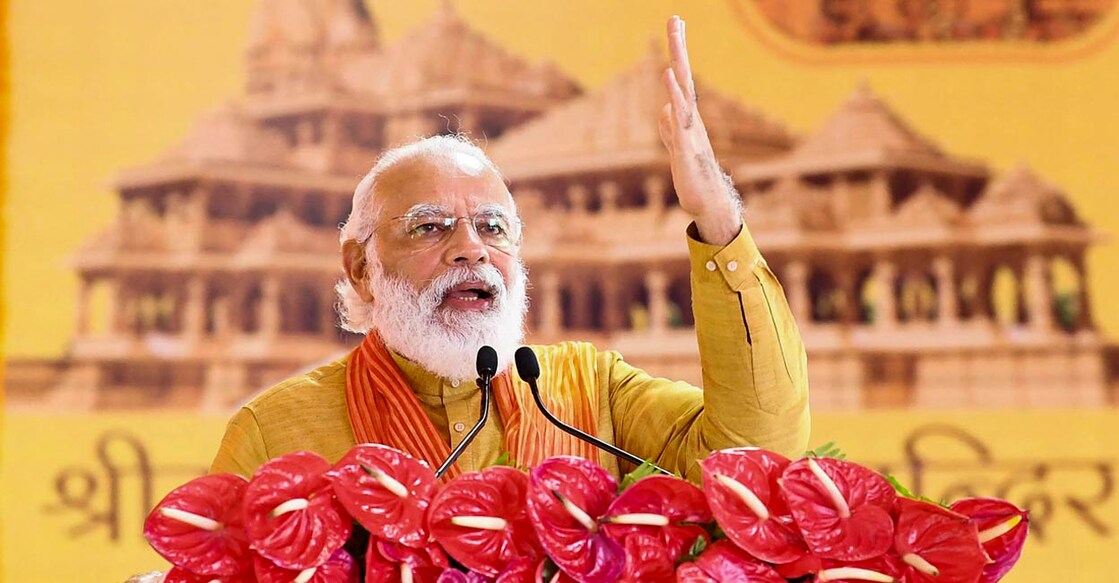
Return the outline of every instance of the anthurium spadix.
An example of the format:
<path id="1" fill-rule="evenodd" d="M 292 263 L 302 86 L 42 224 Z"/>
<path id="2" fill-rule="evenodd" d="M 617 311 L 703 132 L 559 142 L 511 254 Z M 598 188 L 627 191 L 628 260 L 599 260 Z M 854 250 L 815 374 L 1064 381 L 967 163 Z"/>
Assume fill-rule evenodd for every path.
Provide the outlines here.
<path id="1" fill-rule="evenodd" d="M 589 583 L 616 581 L 623 571 L 625 560 L 625 551 L 619 543 L 607 536 L 597 521 L 606 514 L 618 488 L 616 479 L 597 464 L 586 459 L 570 456 L 557 456 L 544 461 L 531 471 L 527 502 L 529 515 L 545 553 L 566 573 L 577 580 Z"/>
<path id="2" fill-rule="evenodd" d="M 175 489 L 160 501 L 145 520 L 144 535 L 154 549 L 167 560 L 192 574 L 216 576 L 231 576 L 251 569 L 251 553 L 242 520 L 241 501 L 248 483 L 244 478 L 231 474 L 214 474 L 197 478 Z"/>
<path id="3" fill-rule="evenodd" d="M 263 557 L 280 567 L 290 570 L 301 571 L 321 565 L 344 545 L 351 532 L 352 521 L 338 501 L 325 474 L 331 465 L 323 457 L 310 452 L 294 452 L 273 459 L 262 466 L 255 472 L 245 491 L 243 505 L 246 530 L 252 547 Z"/>
<path id="4" fill-rule="evenodd" d="M 526 473 L 510 467 L 494 466 L 478 472 L 465 473 L 446 484 L 432 501 L 428 511 L 428 525 L 433 538 L 456 560 L 464 566 L 489 577 L 497 577 L 510 563 L 523 558 L 538 561 L 544 556 L 528 514 L 525 503 L 530 480 Z"/>
<path id="5" fill-rule="evenodd" d="M 318 566 L 300 570 L 291 570 L 282 568 L 261 556 L 257 556 L 254 561 L 254 570 L 257 583 L 359 583 L 359 573 L 356 562 L 344 549 L 339 549 L 324 563 Z"/>
<path id="6" fill-rule="evenodd" d="M 978 581 L 989 559 L 980 545 L 976 527 L 964 515 L 928 502 L 901 497 L 898 501 L 899 511 L 895 535 L 894 549 L 905 565 L 902 577 L 907 583 L 972 583 Z"/>
<path id="7" fill-rule="evenodd" d="M 626 550 L 627 560 L 623 576 L 625 580 L 650 581 L 673 576 L 675 565 L 700 537 L 709 538 L 703 526 L 713 521 L 712 516 L 703 492 L 687 481 L 672 476 L 654 475 L 640 480 L 620 494 L 611 504 L 601 521 L 608 536 L 619 542 Z"/>
<path id="8" fill-rule="evenodd" d="M 437 583 L 441 574 L 448 568 L 449 563 L 443 551 L 436 544 L 429 544 L 419 548 L 411 547 L 372 537 L 366 552 L 366 560 L 365 583 Z"/>
<path id="9" fill-rule="evenodd" d="M 426 545 L 429 538 L 425 518 L 428 506 L 438 487 L 436 476 L 426 463 L 394 448 L 377 444 L 358 444 L 337 462 L 327 475 L 332 483 L 335 495 L 352 517 L 375 537 L 408 546 L 419 547 Z"/>
<path id="10" fill-rule="evenodd" d="M 991 560 L 985 567 L 981 581 L 985 583 L 993 583 L 999 581 L 1015 564 L 1021 556 L 1028 531 L 1029 516 L 1027 512 L 1004 500 L 992 498 L 965 498 L 952 504 L 950 509 L 968 517 L 977 530 L 979 542 Z"/>
<path id="11" fill-rule="evenodd" d="M 881 555 L 892 546 L 894 526 L 891 514 L 897 500 L 894 488 L 885 478 L 870 469 L 838 459 L 809 457 L 791 463 L 784 471 L 779 481 L 782 492 L 797 526 L 809 550 L 818 557 L 843 561 L 857 561 Z"/>
<path id="12" fill-rule="evenodd" d="M 734 543 L 758 559 L 780 564 L 796 561 L 808 552 L 780 490 L 778 480 L 791 462 L 779 454 L 756 448 L 737 448 L 713 452 L 701 463 L 704 490 L 710 503 L 712 512 L 723 530 Z"/>

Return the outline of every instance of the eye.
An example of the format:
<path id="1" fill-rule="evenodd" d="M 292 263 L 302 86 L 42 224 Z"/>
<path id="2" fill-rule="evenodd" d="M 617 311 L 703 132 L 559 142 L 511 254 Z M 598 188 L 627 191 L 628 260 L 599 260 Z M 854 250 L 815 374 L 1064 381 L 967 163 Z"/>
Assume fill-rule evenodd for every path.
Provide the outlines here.
<path id="1" fill-rule="evenodd" d="M 484 234 L 494 236 L 505 236 L 508 230 L 504 220 L 496 217 L 483 217 L 478 223 L 477 227 L 480 234 Z"/>
<path id="2" fill-rule="evenodd" d="M 411 237 L 416 238 L 439 237 L 448 230 L 447 220 L 433 217 L 414 218 L 408 223 L 407 234 Z"/>

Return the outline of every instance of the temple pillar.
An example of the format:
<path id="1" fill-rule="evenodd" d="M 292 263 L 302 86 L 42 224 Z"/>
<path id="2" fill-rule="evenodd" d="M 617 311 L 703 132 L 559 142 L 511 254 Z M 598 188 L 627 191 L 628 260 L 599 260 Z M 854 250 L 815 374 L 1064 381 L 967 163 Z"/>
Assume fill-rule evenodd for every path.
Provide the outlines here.
<path id="1" fill-rule="evenodd" d="M 281 319 L 281 307 L 280 303 L 281 287 L 279 276 L 269 275 L 263 279 L 261 288 L 262 292 L 261 301 L 259 305 L 259 311 L 260 333 L 265 336 L 270 337 L 276 336 L 279 332 Z"/>
<path id="2" fill-rule="evenodd" d="M 851 181 L 848 175 L 844 173 L 840 173 L 835 176 L 835 181 L 832 186 L 835 215 L 839 217 L 849 217 L 851 210 L 850 200 L 852 195 Z"/>
<path id="3" fill-rule="evenodd" d="M 1047 258 L 1041 254 L 1033 253 L 1026 260 L 1024 271 L 1025 280 L 1024 282 L 1028 323 L 1031 329 L 1038 332 L 1047 332 L 1053 329 L 1053 299 Z"/>
<path id="4" fill-rule="evenodd" d="M 625 327 L 625 322 L 621 298 L 621 287 L 616 271 L 606 273 L 602 283 L 603 304 L 602 309 L 604 331 L 611 333 L 619 331 Z"/>
<path id="5" fill-rule="evenodd" d="M 802 326 L 810 324 L 812 320 L 811 292 L 808 288 L 808 277 L 809 269 L 806 263 L 800 260 L 792 260 L 786 266 L 783 274 L 787 291 L 790 309 L 796 322 Z"/>
<path id="6" fill-rule="evenodd" d="M 1091 309 L 1089 293 L 1089 284 L 1086 263 L 1082 255 L 1072 258 L 1071 262 L 1076 270 L 1079 291 L 1078 304 L 1079 311 L 1078 316 L 1078 330 L 1092 330 L 1094 326 Z"/>
<path id="7" fill-rule="evenodd" d="M 578 184 L 571 184 L 567 190 L 567 197 L 570 207 L 570 212 L 574 215 L 581 215 L 586 214 L 589 200 L 589 191 L 585 186 Z"/>
<path id="8" fill-rule="evenodd" d="M 893 328 L 897 322 L 897 314 L 895 290 L 895 282 L 897 275 L 897 267 L 891 260 L 881 259 L 876 262 L 874 269 L 874 277 L 877 289 L 876 299 L 874 309 L 875 325 L 880 328 Z"/>
<path id="9" fill-rule="evenodd" d="M 652 333 L 657 334 L 663 333 L 668 329 L 669 319 L 668 294 L 667 295 L 669 281 L 665 272 L 660 269 L 652 269 L 646 272 L 645 281 L 649 306 L 650 329 Z"/>
<path id="10" fill-rule="evenodd" d="M 197 339 L 202 337 L 205 331 L 206 309 L 206 281 L 200 276 L 195 275 L 188 283 L 185 303 L 182 307 L 182 331 L 185 337 L 192 339 Z"/>
<path id="11" fill-rule="evenodd" d="M 881 217 L 889 214 L 891 205 L 891 197 L 889 181 L 889 177 L 885 171 L 877 171 L 872 173 L 870 184 L 870 216 L 875 217 Z"/>
<path id="12" fill-rule="evenodd" d="M 559 333 L 562 323 L 562 309 L 560 293 L 560 283 L 558 274 L 553 271 L 545 271 L 540 278 L 541 305 L 540 318 L 540 332 L 552 338 Z"/>
<path id="13" fill-rule="evenodd" d="M 835 274 L 836 284 L 842 293 L 842 302 L 839 308 L 838 320 L 841 324 L 848 325 L 852 325 L 858 323 L 859 319 L 859 314 L 860 298 L 858 297 L 857 280 L 851 269 L 841 269 Z"/>
<path id="14" fill-rule="evenodd" d="M 618 200 L 621 193 L 620 187 L 616 181 L 608 180 L 600 183 L 598 187 L 598 191 L 601 202 L 601 213 L 605 215 L 611 215 L 616 212 L 618 205 Z"/>
<path id="15" fill-rule="evenodd" d="M 212 314 L 213 322 L 212 336 L 216 338 L 222 338 L 227 336 L 235 330 L 235 323 L 233 319 L 233 311 L 231 308 L 232 297 L 228 294 L 216 295 L 212 300 L 209 308 Z"/>
<path id="16" fill-rule="evenodd" d="M 653 215 L 658 216 L 663 213 L 666 205 L 666 200 L 667 183 L 664 177 L 660 175 L 647 175 L 643 181 L 643 188 L 646 200 L 646 206 Z"/>
<path id="17" fill-rule="evenodd" d="M 582 281 L 568 287 L 569 296 L 571 301 L 570 327 L 573 329 L 582 330 L 590 329 L 592 320 L 591 316 L 590 289 L 586 283 Z"/>
<path id="18" fill-rule="evenodd" d="M 937 299 L 937 318 L 940 325 L 950 326 L 955 324 L 959 321 L 958 310 L 958 295 L 955 280 L 953 260 L 946 256 L 940 256 L 933 260 L 933 267 L 936 281 Z"/>
<path id="19" fill-rule="evenodd" d="M 88 335 L 90 331 L 90 301 L 92 282 L 90 278 L 83 276 L 79 278 L 77 300 L 75 308 L 75 329 L 77 337 L 84 337 Z"/>

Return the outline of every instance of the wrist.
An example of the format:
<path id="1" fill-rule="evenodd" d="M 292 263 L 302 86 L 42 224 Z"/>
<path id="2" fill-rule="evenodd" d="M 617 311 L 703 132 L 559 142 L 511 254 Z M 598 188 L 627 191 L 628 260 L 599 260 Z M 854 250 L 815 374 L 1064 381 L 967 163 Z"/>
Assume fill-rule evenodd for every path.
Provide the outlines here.
<path id="1" fill-rule="evenodd" d="M 694 218 L 698 234 L 701 241 L 710 245 L 724 246 L 730 243 L 741 231 L 743 223 L 740 215 L 736 212 L 726 212 L 711 216 Z"/>

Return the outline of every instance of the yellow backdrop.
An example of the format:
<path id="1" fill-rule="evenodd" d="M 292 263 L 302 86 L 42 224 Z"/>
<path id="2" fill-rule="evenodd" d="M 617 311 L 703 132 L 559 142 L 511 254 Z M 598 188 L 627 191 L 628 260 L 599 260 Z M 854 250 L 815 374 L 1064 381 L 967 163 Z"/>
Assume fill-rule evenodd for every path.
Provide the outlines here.
<path id="1" fill-rule="evenodd" d="M 1044 178 L 1063 188 L 1081 215 L 1103 234 L 1119 233 L 1119 73 L 1119 9 L 1085 36 L 1044 47 L 1017 45 L 977 48 L 819 51 L 747 25 L 756 14 L 745 0 L 573 0 L 535 3 L 488 0 L 456 0 L 456 8 L 471 25 L 519 56 L 551 60 L 591 90 L 637 61 L 660 36 L 667 15 L 685 16 L 695 71 L 708 85 L 755 107 L 801 133 L 817 127 L 863 79 L 905 119 L 952 154 L 985 160 L 999 172 L 1025 160 Z M 72 332 L 76 280 L 66 258 L 119 214 L 108 180 L 118 169 L 146 162 L 181 138 L 199 113 L 242 92 L 242 53 L 249 13 L 256 1 L 87 0 L 80 2 L 8 1 L 4 20 L 9 46 L 4 176 L 3 356 L 60 357 Z M 1119 510 L 1114 489 L 1119 411 L 977 414 L 905 412 L 815 416 L 813 443 L 838 439 L 856 461 L 887 467 L 934 498 L 945 491 L 999 493 L 1035 509 L 1035 529 L 1021 565 L 1008 581 L 1110 581 L 1117 576 L 1107 562 L 1116 547 Z M 0 575 L 3 581 L 117 581 L 134 572 L 163 566 L 139 538 L 146 496 L 154 500 L 204 467 L 214 452 L 224 420 L 183 413 L 73 416 L 8 413 L 2 421 L 3 522 Z M 1090 254 L 1091 289 L 1097 321 L 1109 336 L 1119 335 L 1119 302 L 1106 301 L 1119 287 L 1119 249 L 1107 243 Z M 390 42 L 431 16 L 440 0 L 368 1 L 384 40 Z"/>

